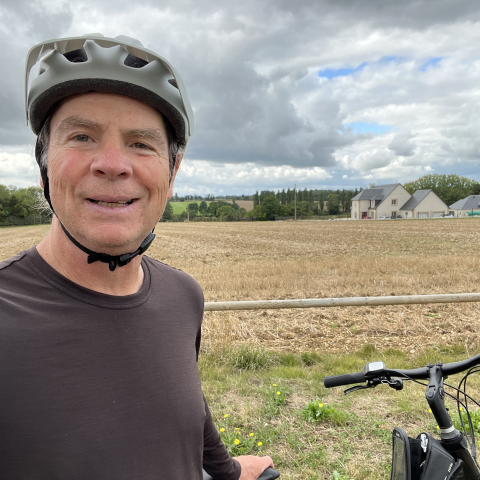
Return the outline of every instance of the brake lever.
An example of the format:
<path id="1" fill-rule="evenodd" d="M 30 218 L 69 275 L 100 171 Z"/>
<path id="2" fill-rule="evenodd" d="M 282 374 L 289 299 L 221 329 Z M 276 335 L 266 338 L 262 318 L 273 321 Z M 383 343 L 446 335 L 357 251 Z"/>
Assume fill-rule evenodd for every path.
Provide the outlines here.
<path id="1" fill-rule="evenodd" d="M 353 392 L 358 390 L 365 389 L 374 388 L 379 383 L 375 384 L 369 382 L 365 385 L 358 385 L 349 388 L 344 391 L 344 395 L 346 395 Z"/>

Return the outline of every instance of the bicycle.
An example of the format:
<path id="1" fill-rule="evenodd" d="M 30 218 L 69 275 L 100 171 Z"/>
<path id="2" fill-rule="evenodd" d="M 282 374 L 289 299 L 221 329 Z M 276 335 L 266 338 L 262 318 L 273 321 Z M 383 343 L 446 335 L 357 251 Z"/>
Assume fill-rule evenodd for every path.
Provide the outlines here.
<path id="1" fill-rule="evenodd" d="M 357 385 L 346 390 L 345 394 L 363 389 L 374 388 L 381 384 L 386 384 L 397 391 L 402 390 L 404 381 L 410 380 L 426 386 L 426 399 L 440 430 L 441 439 L 437 440 L 428 434 L 422 433 L 415 439 L 410 439 L 401 428 L 396 427 L 392 434 L 392 459 L 391 480 L 480 480 L 480 472 L 476 457 L 475 437 L 467 400 L 480 407 L 478 403 L 466 393 L 466 383 L 469 375 L 480 372 L 480 354 L 466 360 L 445 364 L 440 363 L 410 370 L 387 369 L 382 361 L 367 363 L 363 372 L 325 377 L 324 384 L 326 388 L 351 385 L 366 382 L 366 385 Z M 454 427 L 444 401 L 446 394 L 456 401 L 463 433 Z M 461 380 L 458 389 L 443 382 L 448 376 L 467 371 Z M 470 432 L 470 440 L 460 411 L 460 406 L 465 410 Z M 444 385 L 457 391 L 456 397 L 444 390 Z M 417 380 L 429 380 L 428 385 Z M 463 396 L 463 402 L 459 399 Z"/>

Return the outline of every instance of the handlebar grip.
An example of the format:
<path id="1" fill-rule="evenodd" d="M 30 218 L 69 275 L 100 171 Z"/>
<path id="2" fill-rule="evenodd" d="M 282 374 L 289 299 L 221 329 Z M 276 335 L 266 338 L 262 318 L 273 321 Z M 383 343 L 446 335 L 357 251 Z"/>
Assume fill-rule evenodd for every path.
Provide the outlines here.
<path id="1" fill-rule="evenodd" d="M 352 384 L 361 383 L 365 382 L 366 380 L 365 376 L 363 372 L 355 372 L 357 373 L 338 375 L 334 376 L 324 377 L 323 381 L 326 388 L 330 388 L 339 386 L 343 386 Z"/>

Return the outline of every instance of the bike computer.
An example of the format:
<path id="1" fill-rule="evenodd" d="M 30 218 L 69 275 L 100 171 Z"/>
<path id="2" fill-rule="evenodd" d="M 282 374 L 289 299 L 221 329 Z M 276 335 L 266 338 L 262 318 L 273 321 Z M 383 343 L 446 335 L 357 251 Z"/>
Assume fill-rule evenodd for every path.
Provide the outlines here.
<path id="1" fill-rule="evenodd" d="M 385 366 L 384 362 L 380 361 L 375 361 L 377 362 L 371 362 L 367 364 L 366 365 L 364 369 L 364 375 L 366 376 L 370 376 L 374 374 L 380 373 L 385 370 Z"/>

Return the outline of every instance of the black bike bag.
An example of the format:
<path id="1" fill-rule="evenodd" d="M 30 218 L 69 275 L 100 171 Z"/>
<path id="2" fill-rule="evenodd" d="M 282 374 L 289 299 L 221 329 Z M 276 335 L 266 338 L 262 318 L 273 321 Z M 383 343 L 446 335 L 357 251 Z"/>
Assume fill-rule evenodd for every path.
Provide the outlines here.
<path id="1" fill-rule="evenodd" d="M 427 433 L 422 433 L 415 439 L 409 438 L 403 429 L 399 428 L 394 428 L 392 436 L 392 459 L 391 480 L 454 480 L 459 472 L 461 471 L 462 461 L 456 461 L 444 448 L 439 440 L 437 440 Z"/>

